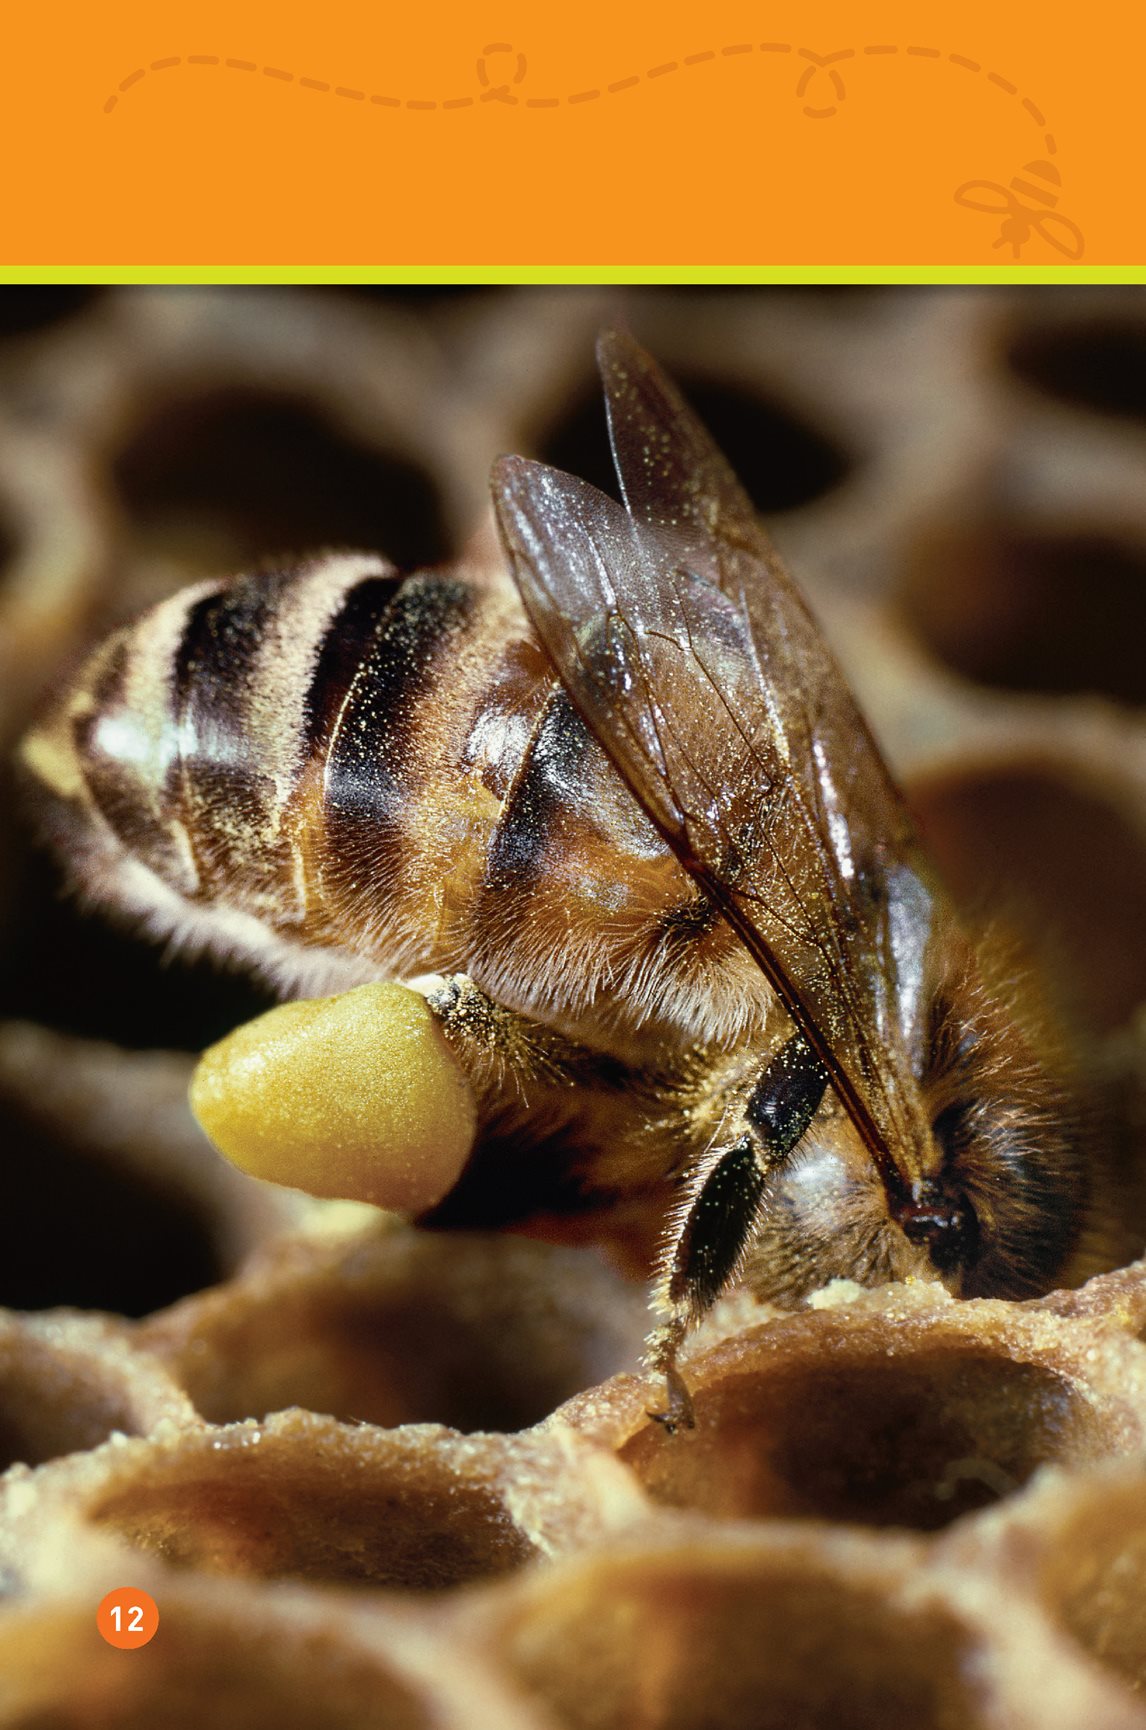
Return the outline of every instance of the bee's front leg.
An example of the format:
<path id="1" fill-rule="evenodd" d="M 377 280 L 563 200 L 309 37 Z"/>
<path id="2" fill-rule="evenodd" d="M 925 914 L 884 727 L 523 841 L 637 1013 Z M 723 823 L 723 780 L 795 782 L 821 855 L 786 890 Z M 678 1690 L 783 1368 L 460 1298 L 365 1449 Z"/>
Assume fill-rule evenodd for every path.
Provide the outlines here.
<path id="1" fill-rule="evenodd" d="M 685 1336 L 735 1278 L 756 1231 L 766 1201 L 772 1172 L 786 1161 L 810 1125 L 828 1084 L 827 1071 L 802 1035 L 795 1032 L 769 1062 L 745 1104 L 745 1131 L 734 1143 L 713 1149 L 697 1166 L 678 1217 L 679 1229 L 662 1271 L 661 1305 L 669 1311 L 667 1320 L 650 1335 L 645 1358 L 649 1368 L 667 1378 L 668 1410 L 650 1414 L 672 1432 L 680 1427 L 691 1428 L 695 1422 L 691 1397 L 675 1362 Z"/>

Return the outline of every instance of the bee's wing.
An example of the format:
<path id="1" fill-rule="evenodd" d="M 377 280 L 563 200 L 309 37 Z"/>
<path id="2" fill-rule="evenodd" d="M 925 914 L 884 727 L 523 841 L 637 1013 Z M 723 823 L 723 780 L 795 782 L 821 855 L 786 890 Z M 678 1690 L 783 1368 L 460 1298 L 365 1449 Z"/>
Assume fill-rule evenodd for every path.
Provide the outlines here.
<path id="1" fill-rule="evenodd" d="M 933 911 L 906 811 L 824 640 L 722 455 L 649 358 L 626 338 L 612 334 L 600 347 L 614 448 L 627 510 L 583 481 L 519 458 L 504 458 L 495 469 L 494 493 L 500 525 L 525 605 L 568 690 L 630 788 L 681 860 L 736 929 L 822 1061 L 888 1183 L 896 1182 L 891 1148 L 909 1149 L 920 1134 L 913 1076 L 923 953 Z"/>

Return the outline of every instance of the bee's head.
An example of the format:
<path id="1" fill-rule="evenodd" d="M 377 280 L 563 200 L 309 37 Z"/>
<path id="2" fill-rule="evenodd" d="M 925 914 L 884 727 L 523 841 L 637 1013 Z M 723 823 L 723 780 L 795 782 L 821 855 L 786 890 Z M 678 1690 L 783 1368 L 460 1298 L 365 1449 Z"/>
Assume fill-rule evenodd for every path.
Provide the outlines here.
<path id="1" fill-rule="evenodd" d="M 1029 1005 L 1016 999 L 1015 991 L 986 984 L 977 968 L 966 968 L 937 993 L 931 1005 L 927 1064 L 922 1084 L 931 1122 L 931 1145 L 924 1170 L 890 1206 L 891 1215 L 910 1243 L 924 1247 L 937 1274 L 958 1296 L 1032 1297 L 1050 1290 L 1062 1274 L 1078 1238 L 1085 1213 L 1084 1127 L 1066 1058 Z"/>
<path id="2" fill-rule="evenodd" d="M 781 1303 L 798 1299 L 835 1277 L 848 1277 L 864 1284 L 933 1277 L 957 1297 L 1034 1297 L 1049 1291 L 1066 1276 L 1088 1215 L 1086 1152 L 1089 1140 L 1070 1067 L 1033 1015 L 1018 1012 L 1012 993 L 986 986 L 975 963 L 933 996 L 920 1085 L 925 1140 L 886 1184 L 838 1099 L 829 1091 L 813 1123 L 775 1174 L 748 1279 L 753 1288 Z M 775 1061 L 764 1074 L 770 1099 L 775 1094 Z"/>
<path id="3" fill-rule="evenodd" d="M 989 1094 L 960 1110 L 957 1119 L 942 1113 L 934 1128 L 938 1168 L 889 1208 L 890 1216 L 910 1244 L 924 1250 L 935 1272 L 957 1296 L 1031 1297 L 1047 1292 L 1059 1279 L 1078 1238 L 1084 1210 L 1084 1174 L 1081 1137 L 1066 1112 L 1056 1120 L 1044 1099 L 1035 1107 L 1018 1096 L 1005 1103 Z"/>

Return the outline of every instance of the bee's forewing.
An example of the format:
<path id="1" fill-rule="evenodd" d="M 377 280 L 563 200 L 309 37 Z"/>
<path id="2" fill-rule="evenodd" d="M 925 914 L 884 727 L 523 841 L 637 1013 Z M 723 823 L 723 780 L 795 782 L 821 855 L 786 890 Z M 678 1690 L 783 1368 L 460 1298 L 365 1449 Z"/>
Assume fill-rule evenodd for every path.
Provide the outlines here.
<path id="1" fill-rule="evenodd" d="M 722 455 L 650 359 L 627 338 L 611 334 L 600 345 L 612 439 L 627 510 L 582 481 L 522 459 L 506 458 L 495 469 L 494 495 L 501 529 L 525 605 L 566 687 L 629 786 L 681 860 L 732 924 L 829 1070 L 834 1086 L 890 1182 L 899 1148 L 909 1149 L 921 1133 L 913 1073 L 923 958 L 934 905 L 917 867 L 916 842 L 901 799 L 824 640 Z"/>
<path id="2" fill-rule="evenodd" d="M 650 356 L 626 333 L 616 330 L 603 333 L 598 341 L 597 356 L 605 393 L 611 446 L 625 504 L 636 525 L 674 534 L 685 557 L 709 558 L 721 545 L 763 548 L 774 557 L 752 505 L 730 465 L 676 389 Z"/>

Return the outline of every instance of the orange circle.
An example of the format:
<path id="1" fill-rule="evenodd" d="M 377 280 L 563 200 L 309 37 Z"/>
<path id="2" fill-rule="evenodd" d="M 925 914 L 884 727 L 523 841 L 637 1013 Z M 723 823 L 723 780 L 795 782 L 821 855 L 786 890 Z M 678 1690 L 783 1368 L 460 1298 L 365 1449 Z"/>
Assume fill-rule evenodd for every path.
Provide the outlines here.
<path id="1" fill-rule="evenodd" d="M 96 1620 L 98 1631 L 107 1643 L 119 1649 L 132 1650 L 145 1645 L 154 1637 L 159 1625 L 159 1607 L 149 1593 L 137 1588 L 119 1588 L 107 1594 L 98 1605 Z"/>

